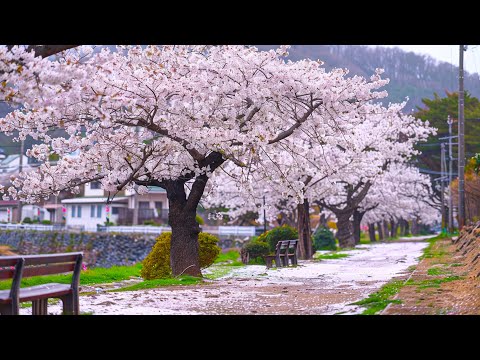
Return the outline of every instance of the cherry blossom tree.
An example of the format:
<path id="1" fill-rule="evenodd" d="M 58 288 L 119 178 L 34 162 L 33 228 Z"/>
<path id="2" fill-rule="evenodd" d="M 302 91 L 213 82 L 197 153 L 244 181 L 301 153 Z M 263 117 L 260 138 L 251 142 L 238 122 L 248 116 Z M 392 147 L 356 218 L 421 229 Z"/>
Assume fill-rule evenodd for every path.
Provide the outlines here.
<path id="1" fill-rule="evenodd" d="M 61 53 L 54 61 L 36 56 L 24 47 L 0 48 L 0 99 L 23 106 L 0 120 L 0 129 L 8 134 L 18 128 L 20 140 L 29 135 L 44 142 L 35 146 L 26 154 L 45 162 L 34 172 L 24 173 L 14 178 L 4 197 L 33 202 L 66 189 L 76 192 L 81 184 L 98 180 L 111 197 L 123 189 L 133 189 L 144 194 L 150 184 L 166 189 L 170 207 L 169 223 L 172 227 L 171 260 L 173 274 L 201 275 L 198 259 L 198 225 L 195 220 L 195 212 L 210 177 L 217 171 L 223 171 L 226 164 L 234 164 L 230 175 L 247 192 L 251 186 L 249 175 L 254 164 L 266 177 L 273 173 L 279 159 L 274 157 L 289 138 L 294 137 L 306 126 L 321 132 L 328 131 L 330 121 L 342 113 L 345 119 L 337 126 L 348 127 L 349 114 L 354 114 L 370 100 L 384 97 L 387 93 L 377 90 L 388 82 L 376 74 L 368 81 L 358 76 L 346 78 L 346 71 L 339 68 L 327 73 L 317 61 L 284 62 L 287 46 L 274 51 L 262 52 L 253 47 L 237 46 L 177 46 L 119 47 L 116 52 L 106 49 L 94 54 L 87 46 Z M 53 128 L 65 129 L 67 136 L 53 139 L 46 133 Z M 56 153 L 61 157 L 56 165 L 50 164 L 47 157 Z M 80 156 L 73 158 L 64 156 L 78 150 Z M 294 186 L 287 191 L 299 191 Z"/>
<path id="2" fill-rule="evenodd" d="M 387 171 L 377 178 L 366 196 L 357 210 L 362 215 L 357 221 L 369 226 L 370 237 L 375 241 L 374 234 L 374 224 L 386 221 L 390 221 L 394 230 L 401 221 L 420 221 L 425 224 L 430 224 L 438 220 L 439 212 L 430 202 L 430 195 L 432 191 L 432 186 L 430 177 L 419 172 L 418 168 L 407 164 L 397 164 L 395 163 L 388 166 Z M 359 222 L 356 230 L 358 233 L 360 224 Z"/>
<path id="3" fill-rule="evenodd" d="M 351 164 L 318 186 L 318 194 L 316 202 L 321 206 L 333 212 L 337 218 L 338 231 L 337 236 L 341 247 L 350 247 L 355 245 L 352 218 L 363 200 L 367 195 L 376 178 L 386 171 L 390 163 L 401 163 L 406 161 L 417 152 L 413 147 L 415 143 L 426 140 L 429 135 L 435 132 L 429 125 L 411 116 L 400 113 L 406 103 L 401 104 L 390 104 L 387 108 L 380 105 L 372 105 L 378 111 L 370 111 L 366 116 L 366 121 L 358 125 L 351 134 L 345 134 L 346 142 L 337 150 L 349 159 L 354 159 Z"/>

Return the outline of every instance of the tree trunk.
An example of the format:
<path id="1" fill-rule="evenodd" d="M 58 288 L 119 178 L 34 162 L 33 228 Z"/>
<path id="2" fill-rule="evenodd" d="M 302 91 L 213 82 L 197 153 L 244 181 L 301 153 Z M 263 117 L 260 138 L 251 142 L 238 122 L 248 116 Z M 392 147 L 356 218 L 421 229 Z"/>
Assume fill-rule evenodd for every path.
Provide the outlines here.
<path id="1" fill-rule="evenodd" d="M 355 240 L 353 234 L 353 227 L 350 218 L 354 210 L 351 211 L 338 213 L 335 214 L 337 218 L 337 238 L 339 241 L 339 247 L 342 248 L 355 247 Z"/>
<path id="2" fill-rule="evenodd" d="M 384 236 L 382 224 L 381 222 L 377 222 L 377 227 L 379 235 L 379 241 L 383 241 L 384 240 Z"/>
<path id="3" fill-rule="evenodd" d="M 410 229 L 409 222 L 405 220 L 405 224 L 404 222 L 405 225 L 404 236 L 406 236 L 410 235 Z"/>
<path id="4" fill-rule="evenodd" d="M 173 180 L 168 182 L 166 189 L 169 202 L 169 224 L 172 229 L 171 245 L 170 262 L 173 276 L 179 276 L 180 274 L 202 277 L 199 260 L 199 256 L 198 235 L 200 231 L 199 224 L 195 221 L 196 211 L 196 207 L 186 207 L 187 201 L 184 186 L 184 181 Z"/>
<path id="5" fill-rule="evenodd" d="M 397 233 L 397 226 L 394 220 L 392 220 L 394 219 L 390 220 L 390 237 L 392 238 L 396 237 Z"/>
<path id="6" fill-rule="evenodd" d="M 418 223 L 416 219 L 413 219 L 412 222 L 411 231 L 412 235 L 417 235 L 419 230 L 418 227 Z"/>
<path id="7" fill-rule="evenodd" d="M 371 243 L 372 242 L 376 242 L 375 231 L 375 227 L 374 223 L 369 223 L 371 224 L 368 224 L 369 235 Z"/>
<path id="8" fill-rule="evenodd" d="M 400 236 L 405 236 L 405 221 L 404 219 L 400 219 L 398 223 L 399 224 L 400 232 Z"/>
<path id="9" fill-rule="evenodd" d="M 298 214 L 298 228 L 299 240 L 298 253 L 299 259 L 307 260 L 312 258 L 313 254 L 313 249 L 311 235 L 311 231 L 309 213 L 309 205 L 308 200 L 305 199 L 303 204 L 298 204 L 297 208 Z"/>
<path id="10" fill-rule="evenodd" d="M 383 230 L 385 238 L 388 238 L 389 237 L 389 233 L 388 224 L 387 220 L 383 220 Z"/>
<path id="11" fill-rule="evenodd" d="M 354 210 L 353 215 L 353 232 L 355 243 L 356 245 L 360 243 L 361 229 L 361 221 L 365 213 L 357 210 Z"/>

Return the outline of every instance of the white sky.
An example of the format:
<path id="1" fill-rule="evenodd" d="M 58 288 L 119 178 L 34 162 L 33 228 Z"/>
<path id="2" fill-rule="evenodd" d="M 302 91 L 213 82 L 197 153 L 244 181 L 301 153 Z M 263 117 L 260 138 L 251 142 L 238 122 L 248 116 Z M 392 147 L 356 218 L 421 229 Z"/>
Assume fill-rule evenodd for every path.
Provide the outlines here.
<path id="1" fill-rule="evenodd" d="M 440 61 L 444 61 L 458 66 L 459 56 L 459 45 L 379 45 L 377 46 L 398 47 L 406 51 L 411 51 L 420 54 L 426 54 Z M 468 49 L 464 54 L 464 66 L 467 71 L 472 73 L 476 72 L 480 74 L 480 45 L 468 45 Z"/>

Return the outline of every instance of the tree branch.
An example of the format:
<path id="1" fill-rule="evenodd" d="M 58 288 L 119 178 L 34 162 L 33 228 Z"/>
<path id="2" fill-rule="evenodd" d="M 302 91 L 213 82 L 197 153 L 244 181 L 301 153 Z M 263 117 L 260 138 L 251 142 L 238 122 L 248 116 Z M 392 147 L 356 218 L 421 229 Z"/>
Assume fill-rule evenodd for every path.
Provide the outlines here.
<path id="1" fill-rule="evenodd" d="M 315 105 L 310 107 L 310 108 L 301 118 L 297 120 L 295 124 L 290 127 L 289 129 L 284 131 L 279 134 L 273 139 L 268 141 L 268 144 L 272 144 L 282 140 L 289 136 L 306 121 L 309 116 L 323 103 L 319 101 L 319 103 Z"/>

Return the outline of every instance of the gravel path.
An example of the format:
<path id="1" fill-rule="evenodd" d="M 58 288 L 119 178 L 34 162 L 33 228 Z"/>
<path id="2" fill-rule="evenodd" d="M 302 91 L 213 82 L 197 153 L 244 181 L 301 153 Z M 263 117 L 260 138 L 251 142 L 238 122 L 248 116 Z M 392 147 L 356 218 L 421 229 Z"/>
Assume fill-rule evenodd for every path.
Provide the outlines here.
<path id="1" fill-rule="evenodd" d="M 354 314 L 362 312 L 363 308 L 348 304 L 366 297 L 391 279 L 404 273 L 408 267 L 417 263 L 423 248 L 427 246 L 427 242 L 413 242 L 410 238 L 408 242 L 397 242 L 358 246 L 355 250 L 348 251 L 349 257 L 334 260 L 310 261 L 299 261 L 299 266 L 295 268 L 266 269 L 265 266 L 255 265 L 233 269 L 227 276 L 214 280 L 207 280 L 204 284 L 188 286 L 173 286 L 139 291 L 121 292 L 104 292 L 94 295 L 80 296 L 80 311 L 95 314 L 156 314 L 160 315 L 175 314 L 333 314 L 337 313 Z M 61 312 L 60 304 L 51 304 L 48 311 L 56 315 Z M 31 309 L 21 309 L 22 314 L 29 314 Z"/>

